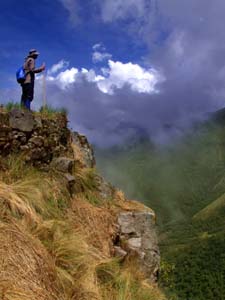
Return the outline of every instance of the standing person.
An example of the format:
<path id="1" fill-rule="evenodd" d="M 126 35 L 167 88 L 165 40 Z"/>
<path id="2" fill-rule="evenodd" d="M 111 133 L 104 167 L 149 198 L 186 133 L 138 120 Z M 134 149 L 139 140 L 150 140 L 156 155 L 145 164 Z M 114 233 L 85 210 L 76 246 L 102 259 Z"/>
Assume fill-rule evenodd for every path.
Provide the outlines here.
<path id="1" fill-rule="evenodd" d="M 31 49 L 29 52 L 28 56 L 26 57 L 25 62 L 23 66 L 26 74 L 25 82 L 21 84 L 22 89 L 21 104 L 21 105 L 29 110 L 30 110 L 30 106 L 32 99 L 33 101 L 34 93 L 34 89 L 35 73 L 39 73 L 45 70 L 45 66 L 44 62 L 40 68 L 35 68 L 35 61 L 38 57 L 39 53 L 36 49 Z"/>

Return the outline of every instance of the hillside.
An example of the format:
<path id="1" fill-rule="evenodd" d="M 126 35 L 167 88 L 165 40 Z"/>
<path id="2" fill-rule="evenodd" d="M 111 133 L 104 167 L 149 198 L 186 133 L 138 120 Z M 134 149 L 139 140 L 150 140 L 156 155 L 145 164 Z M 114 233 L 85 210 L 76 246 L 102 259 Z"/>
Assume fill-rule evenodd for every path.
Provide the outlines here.
<path id="1" fill-rule="evenodd" d="M 162 267 L 161 282 L 171 299 L 188 300 L 211 300 L 215 299 L 220 300 L 225 299 L 225 262 L 224 258 L 225 236 L 225 227 L 224 223 L 225 211 L 224 199 L 225 187 L 225 148 L 224 139 L 225 135 L 224 118 L 224 109 L 210 116 L 210 120 L 198 125 L 188 132 L 183 138 L 165 146 L 150 147 L 147 141 L 143 141 L 130 148 L 110 149 L 96 149 L 99 169 L 104 176 L 114 184 L 125 191 L 130 197 L 140 199 L 143 203 L 152 207 L 156 212 L 160 235 L 160 249 L 162 257 Z"/>
<path id="2" fill-rule="evenodd" d="M 51 300 L 55 299 L 70 300 L 126 300 L 155 300 L 166 299 L 157 286 L 160 259 L 155 228 L 155 214 L 151 209 L 138 202 L 127 200 L 123 193 L 104 180 L 96 171 L 94 153 L 85 136 L 70 131 L 67 126 L 67 119 L 64 113 L 45 110 L 40 113 L 32 113 L 18 109 L 6 111 L 3 107 L 0 112 L 0 285 L 0 298 L 6 300 Z"/>

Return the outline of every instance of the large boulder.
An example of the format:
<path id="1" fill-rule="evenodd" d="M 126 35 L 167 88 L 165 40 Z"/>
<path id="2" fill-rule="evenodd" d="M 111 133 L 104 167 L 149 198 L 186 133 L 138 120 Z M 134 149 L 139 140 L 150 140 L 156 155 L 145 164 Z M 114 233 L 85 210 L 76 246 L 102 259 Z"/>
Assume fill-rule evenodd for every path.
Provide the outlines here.
<path id="1" fill-rule="evenodd" d="M 160 256 L 155 226 L 155 216 L 154 212 L 145 211 L 141 212 L 123 212 L 119 214 L 118 219 L 119 229 L 116 247 L 121 247 L 127 254 L 124 258 L 134 257 L 138 260 L 138 264 L 142 273 L 145 274 L 146 278 L 151 282 L 156 282 L 158 278 L 159 267 L 160 261 Z"/>
<path id="2" fill-rule="evenodd" d="M 11 128 L 14 129 L 24 132 L 32 132 L 32 131 L 34 128 L 35 123 L 34 118 L 31 112 L 27 110 L 13 109 L 9 114 L 9 123 Z"/>

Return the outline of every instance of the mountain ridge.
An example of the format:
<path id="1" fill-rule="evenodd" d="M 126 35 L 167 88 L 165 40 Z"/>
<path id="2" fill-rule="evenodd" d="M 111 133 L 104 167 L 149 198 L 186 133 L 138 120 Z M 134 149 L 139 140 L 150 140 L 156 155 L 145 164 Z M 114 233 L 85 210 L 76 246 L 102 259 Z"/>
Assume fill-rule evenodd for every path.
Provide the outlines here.
<path id="1" fill-rule="evenodd" d="M 224 168 L 225 160 L 225 148 L 224 144 L 225 128 L 225 110 L 223 109 L 212 114 L 195 126 L 184 135 L 173 143 L 153 148 L 145 147 L 143 143 L 124 151 L 100 151 L 96 149 L 99 169 L 109 180 L 122 189 L 131 197 L 141 199 L 147 206 L 150 202 L 152 207 L 156 211 L 158 224 L 162 262 L 161 284 L 166 290 L 168 299 L 197 300 L 213 299 L 224 300 L 225 264 L 223 257 L 225 236 L 224 218 L 225 214 L 224 208 L 225 176 Z"/>

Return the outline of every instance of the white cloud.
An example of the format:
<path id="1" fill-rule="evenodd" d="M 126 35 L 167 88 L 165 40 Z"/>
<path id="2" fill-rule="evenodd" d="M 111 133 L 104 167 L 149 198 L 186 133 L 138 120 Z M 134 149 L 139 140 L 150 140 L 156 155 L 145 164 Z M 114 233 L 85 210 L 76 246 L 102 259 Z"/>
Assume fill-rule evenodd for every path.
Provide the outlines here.
<path id="1" fill-rule="evenodd" d="M 106 79 L 102 76 L 100 75 L 97 75 L 93 69 L 88 70 L 84 68 L 82 68 L 81 72 L 84 76 L 88 82 L 97 82 L 101 80 L 102 80 Z"/>
<path id="2" fill-rule="evenodd" d="M 111 58 L 113 56 L 109 53 L 103 53 L 96 51 L 92 54 L 92 60 L 94 63 L 101 62 L 105 60 L 107 60 Z"/>
<path id="3" fill-rule="evenodd" d="M 47 81 L 51 81 L 57 84 L 61 89 L 65 89 L 67 88 L 76 81 L 77 77 L 77 76 L 79 73 L 78 69 L 73 67 L 64 71 L 61 71 L 58 75 L 54 77 L 53 75 L 48 75 L 47 77 Z"/>
<path id="4" fill-rule="evenodd" d="M 93 63 L 103 62 L 104 61 L 108 60 L 112 58 L 112 55 L 111 54 L 106 52 L 106 50 L 105 46 L 101 43 L 94 44 L 92 48 L 94 51 L 92 55 L 92 59 Z"/>
<path id="5" fill-rule="evenodd" d="M 124 19 L 130 16 L 140 17 L 144 15 L 146 10 L 146 8 L 148 5 L 148 1 L 144 0 L 105 0 L 101 1 L 99 0 L 99 3 L 101 10 L 102 17 L 103 21 L 108 22 L 114 21 L 118 19 Z M 151 2 L 150 0 L 149 3 Z"/>
<path id="6" fill-rule="evenodd" d="M 102 49 L 103 46 L 102 43 L 98 43 L 94 45 L 93 45 L 92 49 L 95 51 Z M 105 48 L 104 49 L 105 51 Z"/>
<path id="7" fill-rule="evenodd" d="M 126 86 L 129 86 L 131 90 L 138 93 L 153 94 L 158 92 L 156 86 L 158 82 L 162 81 L 163 77 L 156 70 L 152 69 L 146 69 L 137 64 L 130 63 L 115 62 L 109 59 L 108 64 L 108 68 L 101 68 L 101 74 L 96 74 L 95 70 L 92 69 L 88 70 L 83 68 L 79 71 L 78 69 L 73 67 L 64 71 L 62 71 L 56 76 L 52 73 L 47 76 L 47 80 L 54 82 L 62 89 L 70 88 L 71 84 L 76 82 L 79 77 L 83 77 L 89 82 L 97 83 L 96 84 L 98 88 L 101 92 L 106 94 L 113 95 L 117 89 L 121 89 Z M 55 66 L 55 64 L 51 69 Z"/>
<path id="8" fill-rule="evenodd" d="M 48 73 L 49 75 L 57 73 L 58 71 L 64 68 L 67 68 L 69 64 L 69 62 L 64 60 L 62 60 L 52 66 L 48 71 Z"/>
<path id="9" fill-rule="evenodd" d="M 104 93 L 113 94 L 116 89 L 121 89 L 126 85 L 130 86 L 131 90 L 140 93 L 145 93 L 149 94 L 158 92 L 157 87 L 156 89 L 156 84 L 163 79 L 161 75 L 154 69 L 145 69 L 138 65 L 139 64 L 134 64 L 130 62 L 129 63 L 115 62 L 109 59 L 109 68 L 103 70 L 104 74 L 108 73 L 108 77 L 103 78 L 105 79 L 99 80 L 97 84 L 100 90 Z"/>
<path id="10" fill-rule="evenodd" d="M 69 18 L 72 25 L 76 25 L 80 20 L 79 19 L 79 5 L 77 0 L 58 0 L 64 7 L 68 12 L 69 14 Z"/>

